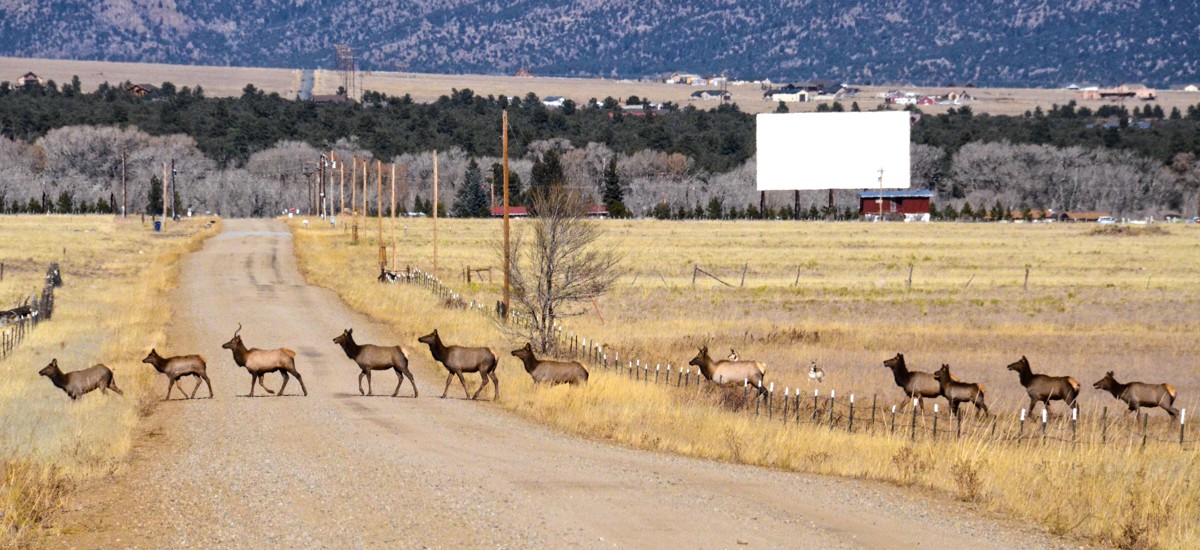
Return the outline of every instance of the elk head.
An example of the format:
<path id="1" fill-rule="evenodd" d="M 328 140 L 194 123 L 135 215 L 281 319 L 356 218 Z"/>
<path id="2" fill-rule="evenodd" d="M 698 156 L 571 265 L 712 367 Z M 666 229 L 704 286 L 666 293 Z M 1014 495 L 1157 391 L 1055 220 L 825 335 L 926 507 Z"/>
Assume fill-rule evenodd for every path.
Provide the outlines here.
<path id="1" fill-rule="evenodd" d="M 418 338 L 419 342 L 429 345 L 433 346 L 436 342 L 440 341 L 440 337 L 436 328 L 432 333 Z"/>
<path id="2" fill-rule="evenodd" d="M 1021 372 L 1030 368 L 1029 363 L 1026 357 L 1022 355 L 1021 359 L 1007 366 L 1007 370 Z"/>
<path id="3" fill-rule="evenodd" d="M 901 367 L 905 365 L 904 361 L 904 357 L 902 353 L 897 353 L 895 357 L 889 359 L 884 361 L 883 364 L 884 367 L 894 370 L 898 367 Z"/>
<path id="4" fill-rule="evenodd" d="M 39 375 L 49 377 L 53 377 L 57 371 L 59 373 L 59 369 L 56 358 L 53 358 L 51 362 L 45 367 L 39 371 Z"/>
<path id="5" fill-rule="evenodd" d="M 708 357 L 708 350 L 707 346 L 701 346 L 698 353 L 696 357 L 691 360 L 688 364 L 692 366 L 701 367 Z"/>
<path id="6" fill-rule="evenodd" d="M 344 330 L 342 334 L 338 336 L 333 339 L 333 343 L 340 345 L 343 345 L 349 342 L 353 341 L 352 332 L 352 328 Z"/>
<path id="7" fill-rule="evenodd" d="M 1093 384 L 1094 389 L 1105 391 L 1110 391 L 1118 384 L 1114 377 L 1114 371 L 1108 371 L 1105 376 L 1105 377 Z"/>
<path id="8" fill-rule="evenodd" d="M 950 373 L 948 364 L 942 364 L 941 368 L 934 373 L 934 378 L 939 382 L 950 380 Z"/>
<path id="9" fill-rule="evenodd" d="M 142 363 L 151 364 L 153 365 L 162 360 L 161 356 L 157 354 L 156 349 L 152 348 L 148 355 L 142 360 Z"/>
<path id="10" fill-rule="evenodd" d="M 228 349 L 233 350 L 244 345 L 239 335 L 242 326 L 240 322 L 238 328 L 235 332 L 231 340 L 223 344 L 222 347 L 224 349 Z"/>

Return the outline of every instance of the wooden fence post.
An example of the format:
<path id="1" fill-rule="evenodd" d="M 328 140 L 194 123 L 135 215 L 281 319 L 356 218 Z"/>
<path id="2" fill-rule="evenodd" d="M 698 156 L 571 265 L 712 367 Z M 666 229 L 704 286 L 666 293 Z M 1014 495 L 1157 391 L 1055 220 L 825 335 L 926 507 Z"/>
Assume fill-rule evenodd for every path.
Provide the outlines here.
<path id="1" fill-rule="evenodd" d="M 1105 406 L 1102 411 L 1102 444 L 1106 443 L 1107 437 L 1107 407 Z"/>
<path id="2" fill-rule="evenodd" d="M 1183 447 L 1185 443 L 1185 428 L 1186 408 L 1180 410 L 1180 434 L 1179 439 L 1181 447 Z"/>
<path id="3" fill-rule="evenodd" d="M 1045 444 L 1047 436 L 1048 413 L 1046 407 L 1044 407 L 1042 417 L 1042 443 Z"/>
<path id="4" fill-rule="evenodd" d="M 935 403 L 934 406 L 934 411 L 932 423 L 932 439 L 936 441 L 937 435 L 937 425 L 939 413 L 939 405 Z"/>
<path id="5" fill-rule="evenodd" d="M 852 392 L 849 397 L 849 403 L 848 426 L 848 432 L 853 433 L 854 406 L 854 395 Z"/>
<path id="6" fill-rule="evenodd" d="M 1025 421 L 1026 413 L 1026 409 L 1022 408 L 1020 413 L 1020 417 L 1018 435 L 1018 439 L 1017 437 L 1018 443 L 1023 437 L 1023 428 Z"/>
<path id="7" fill-rule="evenodd" d="M 829 426 L 832 430 L 834 420 L 835 398 L 835 390 L 831 389 L 829 401 Z"/>
<path id="8" fill-rule="evenodd" d="M 913 404 L 911 421 L 910 434 L 910 439 L 915 442 L 915 433 L 917 413 L 917 407 L 919 398 L 913 400 Z"/>
<path id="9" fill-rule="evenodd" d="M 1143 422 L 1142 444 L 1141 445 L 1142 450 L 1144 451 L 1147 441 L 1148 416 L 1148 413 L 1142 416 Z"/>

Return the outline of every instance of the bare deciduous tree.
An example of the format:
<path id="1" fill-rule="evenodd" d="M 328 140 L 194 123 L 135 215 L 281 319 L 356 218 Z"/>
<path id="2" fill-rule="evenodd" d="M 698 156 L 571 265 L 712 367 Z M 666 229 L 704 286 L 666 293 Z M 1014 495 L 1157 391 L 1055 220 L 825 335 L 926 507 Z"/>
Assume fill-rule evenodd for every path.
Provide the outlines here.
<path id="1" fill-rule="evenodd" d="M 504 326 L 510 337 L 527 339 L 542 352 L 551 351 L 557 319 L 586 313 L 587 302 L 607 292 L 618 277 L 620 256 L 614 248 L 599 245 L 597 241 L 601 234 L 599 225 L 587 217 L 589 205 L 581 194 L 561 186 L 552 186 L 546 193 L 534 197 L 534 206 L 538 215 L 528 223 L 529 242 L 523 232 L 518 232 L 513 240 L 513 253 L 511 257 L 512 309 L 520 314 L 522 321 Z"/>

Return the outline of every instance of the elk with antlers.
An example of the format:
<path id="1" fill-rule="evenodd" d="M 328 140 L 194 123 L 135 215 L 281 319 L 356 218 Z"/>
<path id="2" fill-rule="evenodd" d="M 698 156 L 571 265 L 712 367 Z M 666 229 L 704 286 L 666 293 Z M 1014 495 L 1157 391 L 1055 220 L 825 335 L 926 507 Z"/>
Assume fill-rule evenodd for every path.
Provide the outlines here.
<path id="1" fill-rule="evenodd" d="M 282 385 L 276 396 L 282 396 L 289 380 L 289 374 L 294 375 L 301 385 L 303 393 L 307 397 L 307 390 L 300 374 L 296 369 L 294 360 L 295 351 L 285 348 L 265 350 L 255 348 L 247 349 L 239 335 L 242 326 L 240 322 L 238 328 L 231 340 L 222 345 L 222 349 L 230 349 L 238 366 L 246 368 L 252 377 L 249 396 L 254 397 L 254 384 L 256 380 L 262 388 L 270 393 L 274 393 L 263 384 L 262 378 L 266 373 L 275 372 L 280 372 L 283 378 Z"/>

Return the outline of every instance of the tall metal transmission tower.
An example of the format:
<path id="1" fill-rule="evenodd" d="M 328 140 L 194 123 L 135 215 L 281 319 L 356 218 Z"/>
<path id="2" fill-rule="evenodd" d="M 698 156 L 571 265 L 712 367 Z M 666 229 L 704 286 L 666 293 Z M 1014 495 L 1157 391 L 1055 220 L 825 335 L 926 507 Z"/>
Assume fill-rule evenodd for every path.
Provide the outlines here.
<path id="1" fill-rule="evenodd" d="M 346 44 L 337 44 L 335 47 L 337 57 L 338 69 L 341 73 L 342 77 L 342 87 L 346 90 L 347 97 L 354 98 L 358 96 L 355 92 L 355 87 L 357 78 L 356 69 L 356 60 L 352 48 Z"/>

